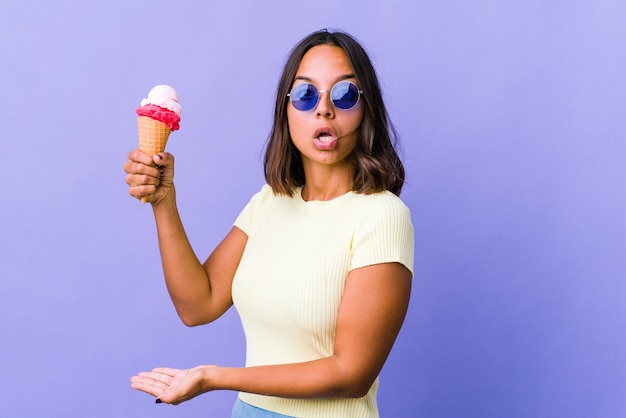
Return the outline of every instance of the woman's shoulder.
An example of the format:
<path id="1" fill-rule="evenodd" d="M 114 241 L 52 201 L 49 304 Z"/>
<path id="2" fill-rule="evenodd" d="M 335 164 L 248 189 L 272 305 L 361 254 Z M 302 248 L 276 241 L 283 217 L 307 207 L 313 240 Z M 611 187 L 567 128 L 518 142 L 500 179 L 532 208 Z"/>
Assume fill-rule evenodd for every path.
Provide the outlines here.
<path id="1" fill-rule="evenodd" d="M 257 212 L 272 211 L 279 207 L 283 207 L 286 203 L 292 199 L 291 197 L 275 193 L 271 186 L 267 184 L 264 184 L 259 191 L 252 196 L 247 206 L 253 212 Z"/>
<path id="2" fill-rule="evenodd" d="M 275 196 L 272 188 L 268 184 L 264 184 L 259 191 L 252 195 L 249 203 L 255 206 L 261 205 L 269 199 Z"/>
<path id="3" fill-rule="evenodd" d="M 269 185 L 264 184 L 259 191 L 252 195 L 252 196 L 235 221 L 234 225 L 243 231 L 249 236 L 254 229 L 254 225 L 266 218 L 272 213 L 272 204 L 275 200 L 275 196 L 272 189 Z"/>
<path id="4" fill-rule="evenodd" d="M 369 211 L 381 211 L 385 212 L 389 211 L 394 212 L 403 212 L 409 214 L 410 210 L 400 197 L 389 191 L 380 192 L 371 194 L 354 194 L 361 205 Z"/>
<path id="5" fill-rule="evenodd" d="M 343 209 L 350 213 L 349 222 L 358 228 L 362 228 L 365 224 L 369 227 L 376 225 L 383 227 L 387 227 L 391 225 L 403 225 L 407 226 L 412 225 L 410 208 L 396 195 L 388 191 L 370 194 L 361 194 L 353 193 L 350 206 Z"/>

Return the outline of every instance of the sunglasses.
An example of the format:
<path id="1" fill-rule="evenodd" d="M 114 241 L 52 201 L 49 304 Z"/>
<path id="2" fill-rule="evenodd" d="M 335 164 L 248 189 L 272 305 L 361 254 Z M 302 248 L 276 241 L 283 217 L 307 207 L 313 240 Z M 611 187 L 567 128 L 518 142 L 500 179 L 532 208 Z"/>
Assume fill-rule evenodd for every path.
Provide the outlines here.
<path id="1" fill-rule="evenodd" d="M 329 92 L 331 101 L 336 108 L 346 110 L 353 108 L 359 101 L 360 97 L 363 92 L 353 83 L 349 81 L 339 81 L 329 90 L 318 90 L 314 85 L 306 83 L 302 83 L 295 85 L 287 95 L 290 99 L 293 106 L 300 111 L 309 111 L 316 107 L 319 101 L 320 93 Z"/>

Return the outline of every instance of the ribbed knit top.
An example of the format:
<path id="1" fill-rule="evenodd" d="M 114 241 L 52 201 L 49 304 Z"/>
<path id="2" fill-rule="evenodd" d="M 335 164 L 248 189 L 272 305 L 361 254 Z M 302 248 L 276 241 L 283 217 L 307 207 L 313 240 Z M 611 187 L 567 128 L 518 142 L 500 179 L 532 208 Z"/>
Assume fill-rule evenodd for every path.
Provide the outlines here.
<path id="1" fill-rule="evenodd" d="M 251 199 L 234 224 L 248 235 L 248 241 L 233 282 L 232 292 L 234 304 L 241 318 L 247 341 L 246 366 L 252 366 L 303 362 L 332 356 L 338 312 L 347 276 L 350 270 L 380 263 L 399 262 L 413 272 L 414 236 L 409 210 L 397 196 L 389 192 L 366 195 L 350 192 L 329 201 L 303 201 L 300 189 L 293 197 L 274 195 L 270 186 L 266 185 Z M 265 409 L 296 417 L 377 417 L 376 393 L 378 385 L 378 378 L 367 395 L 357 399 L 291 399 L 241 393 L 240 398 L 246 402 Z"/>

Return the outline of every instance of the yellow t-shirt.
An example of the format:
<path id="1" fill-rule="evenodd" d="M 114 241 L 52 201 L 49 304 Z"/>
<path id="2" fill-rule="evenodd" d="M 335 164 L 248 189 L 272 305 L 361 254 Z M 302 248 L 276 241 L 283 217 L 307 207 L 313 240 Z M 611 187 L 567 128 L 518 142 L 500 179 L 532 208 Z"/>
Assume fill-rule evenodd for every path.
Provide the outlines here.
<path id="1" fill-rule="evenodd" d="M 414 235 L 409 210 L 397 196 L 389 192 L 366 195 L 350 192 L 329 201 L 304 201 L 298 189 L 293 197 L 274 195 L 270 186 L 266 185 L 251 200 L 235 221 L 235 225 L 248 235 L 248 241 L 233 282 L 232 292 L 234 304 L 241 318 L 247 341 L 246 366 L 253 366 L 304 362 L 332 356 L 337 316 L 347 276 L 350 270 L 370 265 L 392 262 L 401 263 L 413 273 Z M 296 417 L 338 418 L 343 417 L 378 417 L 376 398 L 378 383 L 377 378 L 367 395 L 361 398 L 290 399 L 245 393 L 238 394 L 243 401 L 261 408 Z"/>

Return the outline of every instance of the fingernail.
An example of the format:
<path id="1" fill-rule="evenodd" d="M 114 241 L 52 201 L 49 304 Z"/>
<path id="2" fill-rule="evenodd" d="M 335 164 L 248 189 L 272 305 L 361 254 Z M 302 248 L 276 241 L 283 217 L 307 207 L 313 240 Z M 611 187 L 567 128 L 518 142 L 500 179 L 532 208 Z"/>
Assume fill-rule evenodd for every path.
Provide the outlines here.
<path id="1" fill-rule="evenodd" d="M 159 404 L 163 402 L 158 398 L 155 400 L 155 403 Z"/>
<path id="2" fill-rule="evenodd" d="M 159 154 L 156 155 L 160 158 L 158 159 L 161 159 L 162 161 L 163 157 Z"/>

